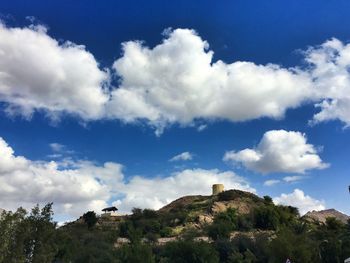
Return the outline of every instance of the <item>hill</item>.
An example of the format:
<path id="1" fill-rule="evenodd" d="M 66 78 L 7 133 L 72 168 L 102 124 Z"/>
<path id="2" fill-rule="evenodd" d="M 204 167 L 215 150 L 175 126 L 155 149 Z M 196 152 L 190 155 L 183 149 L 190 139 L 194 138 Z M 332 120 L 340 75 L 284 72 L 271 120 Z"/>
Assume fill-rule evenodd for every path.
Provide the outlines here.
<path id="1" fill-rule="evenodd" d="M 310 217 L 300 217 L 297 209 L 289 206 L 275 205 L 267 195 L 262 198 L 247 192 L 235 190 L 228 190 L 217 195 L 205 196 L 186 196 L 176 200 L 157 211 L 149 209 L 133 209 L 132 214 L 125 216 L 98 216 L 92 211 L 87 212 L 78 220 L 58 228 L 52 220 L 53 211 L 51 202 L 41 209 L 35 207 L 30 214 L 20 209 L 0 219 L 0 252 L 0 262 L 147 262 L 151 263 L 158 262 L 210 262 L 214 263 L 223 262 L 277 263 L 289 260 L 293 262 L 342 262 L 350 256 L 350 223 L 345 224 L 334 218 L 321 223 L 320 217 L 310 220 Z M 327 213 L 318 213 L 324 215 L 339 215 L 336 211 L 332 210 Z"/>
<path id="2" fill-rule="evenodd" d="M 316 211 L 311 211 L 306 214 L 305 214 L 304 218 L 307 220 L 312 221 L 323 223 L 325 223 L 327 218 L 335 218 L 345 224 L 347 223 L 350 218 L 349 216 L 342 213 L 334 209 L 326 209 L 328 210 Z"/>

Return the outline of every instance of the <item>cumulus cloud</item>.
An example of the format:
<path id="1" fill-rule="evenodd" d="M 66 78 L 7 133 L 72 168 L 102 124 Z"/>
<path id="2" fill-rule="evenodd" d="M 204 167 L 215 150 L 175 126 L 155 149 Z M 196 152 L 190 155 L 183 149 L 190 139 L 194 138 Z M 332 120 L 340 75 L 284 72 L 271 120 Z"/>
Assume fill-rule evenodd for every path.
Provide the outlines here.
<path id="1" fill-rule="evenodd" d="M 185 125 L 190 123 L 199 118 L 212 119 L 219 118 L 234 121 L 241 121 L 263 117 L 282 118 L 286 109 L 296 107 L 309 98 L 313 93 L 311 84 L 306 74 L 296 69 L 286 69 L 274 64 L 259 65 L 249 62 L 240 61 L 229 64 L 222 61 L 213 61 L 213 51 L 209 50 L 209 44 L 199 36 L 195 31 L 187 29 L 177 29 L 175 30 L 168 30 L 162 43 L 153 48 L 149 48 L 139 41 L 130 41 L 123 44 L 124 55 L 114 63 L 113 68 L 122 81 L 120 87 L 112 92 L 112 97 L 108 112 L 111 116 L 130 121 L 138 119 L 145 119 L 156 126 L 162 127 L 170 123 L 178 122 Z"/>
<path id="2" fill-rule="evenodd" d="M 74 167 L 65 168 L 60 166 L 57 162 L 32 161 L 22 156 L 16 156 L 12 148 L 0 137 L 0 207 L 7 209 L 12 209 L 19 206 L 30 207 L 37 203 L 44 203 L 54 201 L 56 209 L 60 213 L 67 213 L 73 215 L 78 215 L 87 209 L 98 209 L 106 205 L 106 201 L 110 196 L 109 191 L 109 187 L 100 183 L 94 176 L 97 174 L 101 175 L 110 174 L 117 176 L 120 171 L 119 165 L 106 163 L 103 167 L 96 167 L 92 164 L 87 162 L 75 163 Z"/>
<path id="3" fill-rule="evenodd" d="M 188 29 L 167 30 L 161 43 L 152 48 L 147 46 L 141 41 L 131 41 L 123 43 L 123 55 L 114 62 L 111 70 L 120 80 L 118 87 L 111 87 L 109 70 L 101 69 L 94 56 L 86 50 L 85 46 L 75 44 L 69 41 L 59 42 L 48 34 L 46 28 L 40 25 L 21 28 L 12 28 L 0 23 L 0 101 L 6 104 L 6 111 L 10 114 L 21 114 L 29 118 L 35 111 L 43 111 L 54 120 L 64 113 L 69 113 L 85 120 L 110 119 L 117 119 L 127 123 L 145 122 L 155 128 L 158 135 L 168 126 L 177 123 L 183 126 L 197 126 L 199 132 L 206 127 L 204 121 L 223 119 L 231 121 L 244 121 L 264 117 L 278 119 L 283 117 L 286 110 L 298 107 L 304 103 L 313 103 L 321 109 L 313 118 L 312 123 L 338 119 L 349 125 L 350 121 L 350 76 L 348 70 L 350 63 L 350 44 L 344 44 L 336 39 L 332 39 L 317 47 L 311 47 L 305 53 L 306 67 L 285 68 L 275 64 L 258 65 L 252 62 L 240 61 L 229 63 L 220 60 L 214 61 L 208 42 L 202 39 L 194 30 Z"/>
<path id="4" fill-rule="evenodd" d="M 191 160 L 193 159 L 193 155 L 189 152 L 184 152 L 182 153 L 177 155 L 173 157 L 169 160 L 170 162 L 179 161 L 186 161 Z"/>
<path id="5" fill-rule="evenodd" d="M 37 203 L 43 204 L 49 202 L 54 202 L 55 212 L 60 215 L 65 215 L 71 218 L 80 215 L 88 210 L 94 210 L 99 213 L 102 208 L 115 201 L 122 212 L 129 212 L 133 207 L 150 208 L 158 208 L 183 195 L 198 194 L 210 194 L 212 183 L 224 183 L 227 188 L 234 188 L 254 192 L 254 190 L 245 179 L 230 171 L 195 169 L 188 169 L 160 178 L 146 178 L 138 176 L 126 178 L 123 173 L 121 164 L 111 162 L 107 162 L 102 165 L 97 165 L 92 162 L 67 160 L 60 162 L 33 161 L 21 156 L 16 156 L 13 149 L 0 136 L 0 207 L 9 210 L 22 206 L 28 208 Z"/>
<path id="6" fill-rule="evenodd" d="M 44 111 L 52 118 L 57 118 L 60 113 L 64 112 L 76 115 L 87 120 L 98 119 L 104 116 L 104 106 L 108 99 L 108 95 L 104 90 L 103 85 L 108 82 L 109 77 L 107 72 L 99 69 L 99 65 L 92 54 L 87 51 L 84 46 L 75 44 L 69 41 L 61 43 L 48 35 L 45 26 L 33 26 L 22 28 L 10 28 L 0 22 L 0 101 L 7 103 L 7 112 L 11 114 L 21 114 L 29 118 L 37 110 Z"/>
<path id="7" fill-rule="evenodd" d="M 109 115 L 130 122 L 142 119 L 161 130 L 169 124 L 177 122 L 183 125 L 187 125 L 194 122 L 198 119 L 224 119 L 232 121 L 242 121 L 264 117 L 278 119 L 283 117 L 286 110 L 298 107 L 304 103 L 314 103 L 320 110 L 313 118 L 312 123 L 336 119 L 343 121 L 346 125 L 350 125 L 350 75 L 348 69 L 350 65 L 350 44 L 345 44 L 334 38 L 316 47 L 310 47 L 304 54 L 307 67 L 284 68 L 275 64 L 258 65 L 252 62 L 242 61 L 227 63 L 220 60 L 213 62 L 213 51 L 209 49 L 209 44 L 198 35 L 194 30 L 186 29 L 166 30 L 164 41 L 152 48 L 146 46 L 140 41 L 130 41 L 123 44 L 124 55 L 114 62 L 113 68 L 115 72 L 121 79 L 121 86 L 112 92 L 112 97 L 108 112 Z M 130 105 L 124 102 L 131 101 Z"/>
<path id="8" fill-rule="evenodd" d="M 350 60 L 350 44 L 344 44 L 339 40 L 334 38 L 325 42 L 321 46 L 309 48 L 305 53 L 306 55 L 306 60 L 311 66 L 310 74 L 316 88 L 318 94 L 317 96 L 322 98 L 321 102 L 315 105 L 322 110 L 314 116 L 313 121 L 315 123 L 325 121 L 338 119 L 345 123 L 348 127 L 350 124 L 350 76 L 349 72 Z"/>
<path id="9" fill-rule="evenodd" d="M 302 190 L 298 189 L 295 189 L 292 193 L 288 194 L 283 193 L 278 197 L 273 198 L 273 200 L 275 204 L 288 205 L 293 206 L 298 208 L 301 215 L 305 214 L 309 211 L 313 211 L 313 210 L 317 211 L 325 209 L 325 205 L 324 201 L 321 201 L 313 198 L 305 194 Z"/>
<path id="10" fill-rule="evenodd" d="M 225 153 L 223 160 L 226 161 L 236 163 L 240 163 L 248 169 L 258 172 L 265 173 L 281 172 L 286 173 L 305 173 L 306 170 L 315 169 L 323 169 L 328 167 L 329 165 L 323 162 L 319 156 L 314 146 L 308 143 L 305 134 L 293 131 L 277 130 L 272 130 L 265 133 L 257 147 L 253 149 L 245 149 L 237 152 L 235 151 L 229 151 Z"/>

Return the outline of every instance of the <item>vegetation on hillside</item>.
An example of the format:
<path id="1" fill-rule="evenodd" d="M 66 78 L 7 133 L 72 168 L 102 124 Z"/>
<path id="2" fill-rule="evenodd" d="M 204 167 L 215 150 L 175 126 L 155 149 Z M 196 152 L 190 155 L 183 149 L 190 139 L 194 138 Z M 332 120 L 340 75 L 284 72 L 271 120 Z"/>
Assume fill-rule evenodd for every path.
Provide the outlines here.
<path id="1" fill-rule="evenodd" d="M 297 209 L 293 207 L 274 205 L 270 197 L 260 198 L 254 195 L 238 191 L 227 191 L 217 196 L 205 197 L 189 197 L 177 200 L 172 204 L 158 211 L 135 208 L 130 216 L 123 217 L 121 221 L 107 224 L 92 211 L 85 213 L 79 221 L 58 228 L 52 219 L 52 203 L 40 209 L 36 205 L 29 214 L 20 207 L 15 213 L 5 212 L 0 220 L 0 262 L 138 262 L 270 262 L 286 262 L 287 257 L 293 262 L 343 262 L 345 258 L 350 257 L 350 221 L 346 225 L 334 218 L 328 218 L 324 224 L 307 221 L 300 217 Z M 231 205 L 237 200 L 249 203 L 249 208 L 242 213 Z M 221 211 L 212 211 L 213 207 L 218 207 L 217 201 L 228 206 Z M 198 217 L 212 215 L 211 221 L 198 222 Z M 160 243 L 160 238 L 168 238 L 168 242 Z M 122 243 L 117 242 L 122 239 Z"/>

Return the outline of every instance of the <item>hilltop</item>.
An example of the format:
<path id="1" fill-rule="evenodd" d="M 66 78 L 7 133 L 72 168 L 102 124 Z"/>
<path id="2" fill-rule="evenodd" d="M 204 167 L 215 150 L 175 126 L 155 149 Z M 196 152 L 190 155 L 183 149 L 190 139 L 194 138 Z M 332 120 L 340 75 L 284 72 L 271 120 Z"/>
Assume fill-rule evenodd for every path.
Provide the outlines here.
<path id="1" fill-rule="evenodd" d="M 328 210 L 316 211 L 311 211 L 306 214 L 305 214 L 304 218 L 307 220 L 316 222 L 325 223 L 326 223 L 327 218 L 335 218 L 345 224 L 347 223 L 350 218 L 349 216 L 338 211 L 334 209 L 326 209 Z"/>
<path id="2" fill-rule="evenodd" d="M 212 224 L 217 216 L 230 210 L 234 210 L 240 224 L 252 223 L 263 209 L 272 214 L 277 214 L 282 213 L 285 217 L 290 217 L 297 221 L 311 224 L 318 223 L 325 224 L 327 218 L 334 217 L 345 225 L 350 217 L 334 209 L 330 209 L 321 211 L 312 211 L 301 217 L 296 208 L 282 205 L 277 206 L 272 203 L 272 199 L 267 196 L 263 198 L 249 192 L 238 190 L 229 190 L 218 194 L 205 196 L 201 195 L 185 196 L 177 199 L 156 211 L 148 209 L 143 210 L 139 209 L 134 209 L 132 215 L 116 217 L 99 217 L 98 224 L 102 226 L 112 225 L 117 226 L 124 222 L 136 219 L 141 220 L 145 220 L 158 218 L 163 220 L 162 222 L 168 230 L 171 229 L 171 236 L 177 236 L 184 233 L 189 229 L 193 229 L 202 230 Z M 254 229 L 254 225 L 244 227 Z M 165 217 L 168 221 L 164 222 Z"/>
<path id="3" fill-rule="evenodd" d="M 292 223 L 309 224 L 325 224 L 328 217 L 334 217 L 345 225 L 350 217 L 334 209 L 319 211 L 312 211 L 301 217 L 296 208 L 288 206 L 274 205 L 271 198 L 267 196 L 262 198 L 252 193 L 238 190 L 228 190 L 215 195 L 211 195 L 205 196 L 201 195 L 185 196 L 177 199 L 158 210 L 143 209 L 134 208 L 132 215 L 114 216 L 103 215 L 98 218 L 96 226 L 100 228 L 117 228 L 121 230 L 121 237 L 118 242 L 129 242 L 124 238 L 128 238 L 125 228 L 131 224 L 136 224 L 142 228 L 142 236 L 164 242 L 173 240 L 173 238 L 180 238 L 190 232 L 191 234 L 201 238 L 208 239 L 208 229 L 218 221 L 217 218 L 227 213 L 234 213 L 237 226 L 235 231 L 231 231 L 231 235 L 235 236 L 238 232 L 252 236 L 256 233 L 275 231 L 279 225 L 287 225 Z M 83 224 L 84 221 L 82 217 L 73 223 Z"/>

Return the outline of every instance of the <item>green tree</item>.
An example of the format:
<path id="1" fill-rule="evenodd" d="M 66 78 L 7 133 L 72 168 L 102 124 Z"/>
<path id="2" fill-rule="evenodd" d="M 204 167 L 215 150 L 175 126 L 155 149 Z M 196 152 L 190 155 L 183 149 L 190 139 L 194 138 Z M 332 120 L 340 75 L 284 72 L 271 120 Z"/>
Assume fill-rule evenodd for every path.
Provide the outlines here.
<path id="1" fill-rule="evenodd" d="M 267 195 L 263 197 L 265 202 L 268 204 L 273 204 L 273 199 L 269 196 Z"/>
<path id="2" fill-rule="evenodd" d="M 263 206 L 261 207 L 257 207 L 254 211 L 254 215 L 255 227 L 259 229 L 270 230 L 275 230 L 278 228 L 279 224 L 279 215 L 276 208 L 273 206 Z"/>
<path id="3" fill-rule="evenodd" d="M 270 262 L 285 262 L 288 257 L 292 262 L 296 262 L 311 263 L 319 261 L 316 243 L 312 241 L 306 233 L 297 234 L 292 230 L 288 228 L 282 227 L 277 233 L 277 237 L 270 242 L 269 247 Z"/>
<path id="4" fill-rule="evenodd" d="M 89 229 L 90 229 L 95 226 L 98 221 L 98 219 L 95 212 L 93 211 L 89 211 L 83 214 L 83 219 L 84 221 L 87 225 Z"/>
<path id="5" fill-rule="evenodd" d="M 4 213 L 0 220 L 0 262 L 41 262 L 51 262 L 57 252 L 57 246 L 56 225 L 52 220 L 53 211 L 51 202 L 40 209 L 38 205 L 34 207 L 29 216 L 24 209 L 20 208 L 14 213 Z"/>

